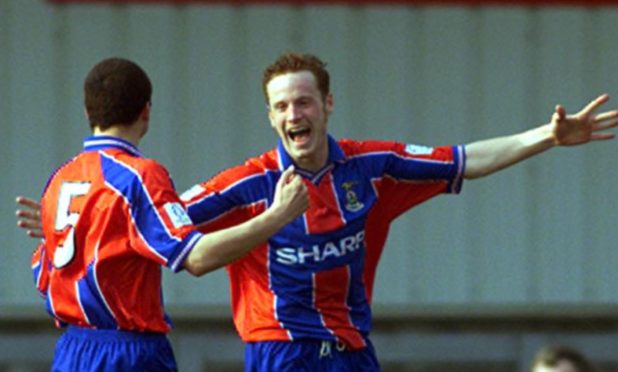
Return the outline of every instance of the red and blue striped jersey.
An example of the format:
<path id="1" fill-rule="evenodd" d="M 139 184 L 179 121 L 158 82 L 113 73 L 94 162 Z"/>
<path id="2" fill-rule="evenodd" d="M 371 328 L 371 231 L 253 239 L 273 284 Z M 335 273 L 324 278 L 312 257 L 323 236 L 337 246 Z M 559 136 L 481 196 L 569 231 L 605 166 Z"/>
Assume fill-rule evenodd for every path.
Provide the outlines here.
<path id="1" fill-rule="evenodd" d="M 397 216 L 414 206 L 440 193 L 458 193 L 461 186 L 465 158 L 463 146 L 453 146 L 432 148 L 392 142 L 335 140 L 329 136 L 329 159 L 327 165 L 315 174 L 297 169 L 309 189 L 310 205 L 306 212 L 269 239 L 266 243 L 226 267 L 230 279 L 232 311 L 235 325 L 244 342 L 279 340 L 318 339 L 343 342 L 353 349 L 363 348 L 371 326 L 370 303 L 376 267 L 384 245 L 390 224 Z M 220 173 L 210 180 L 194 187 L 182 195 L 192 220 L 204 233 L 234 225 L 260 214 L 272 203 L 276 184 L 283 170 L 293 163 L 280 141 L 277 148 Z"/>
<path id="2" fill-rule="evenodd" d="M 164 311 L 161 284 L 161 265 L 167 266 L 174 271 L 182 269 L 184 260 L 201 235 L 192 224 L 165 168 L 153 160 L 144 158 L 132 144 L 121 139 L 108 136 L 92 136 L 85 139 L 83 151 L 63 165 L 50 178 L 42 196 L 42 217 L 44 240 L 33 255 L 32 267 L 37 288 L 46 300 L 47 311 L 55 318 L 58 326 L 69 324 L 89 328 L 157 332 L 168 332 L 172 325 Z"/>

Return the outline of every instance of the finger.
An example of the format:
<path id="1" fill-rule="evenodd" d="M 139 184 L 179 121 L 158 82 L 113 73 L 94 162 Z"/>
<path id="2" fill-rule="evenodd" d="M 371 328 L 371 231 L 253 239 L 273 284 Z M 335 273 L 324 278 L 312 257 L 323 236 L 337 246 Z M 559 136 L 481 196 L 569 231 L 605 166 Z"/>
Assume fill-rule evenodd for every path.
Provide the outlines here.
<path id="1" fill-rule="evenodd" d="M 294 171 L 294 166 L 290 165 L 282 174 L 281 177 L 285 183 L 289 183 L 295 174 Z"/>
<path id="2" fill-rule="evenodd" d="M 609 100 L 609 95 L 607 94 L 603 94 L 598 97 L 592 101 L 585 107 L 580 111 L 580 114 L 588 115 L 589 114 L 597 108 Z"/>
<path id="3" fill-rule="evenodd" d="M 290 168 L 286 168 L 281 174 L 278 181 L 277 182 L 277 188 L 280 189 L 286 184 L 288 183 L 288 179 L 290 174 Z"/>
<path id="4" fill-rule="evenodd" d="M 296 174 L 292 174 L 290 179 L 288 183 L 288 185 L 292 187 L 297 193 L 299 189 L 306 189 L 306 181 L 300 175 Z"/>
<path id="5" fill-rule="evenodd" d="M 591 130 L 595 132 L 598 131 L 602 131 L 608 129 L 614 128 L 618 126 L 618 120 L 614 120 L 614 121 L 603 123 L 596 123 L 591 126 Z"/>
<path id="6" fill-rule="evenodd" d="M 618 116 L 618 110 L 616 110 L 612 111 L 606 112 L 596 115 L 594 119 L 594 122 L 599 122 L 611 119 L 617 118 Z"/>
<path id="7" fill-rule="evenodd" d="M 305 181 L 301 176 L 297 175 L 299 185 L 298 188 L 299 188 L 301 192 L 308 194 L 308 189 L 307 182 L 309 181 Z"/>
<path id="8" fill-rule="evenodd" d="M 33 238 L 44 238 L 44 235 L 40 232 L 31 230 L 27 232 L 27 235 Z"/>
<path id="9" fill-rule="evenodd" d="M 596 134 L 592 134 L 590 138 L 591 141 L 596 141 L 609 140 L 615 138 L 615 134 L 611 133 L 594 133 Z"/>
<path id="10" fill-rule="evenodd" d="M 566 117 L 566 112 L 565 108 L 561 105 L 556 105 L 555 110 L 555 117 L 557 121 L 564 120 Z"/>
<path id="11" fill-rule="evenodd" d="M 21 196 L 19 196 L 16 198 L 16 202 L 19 204 L 30 207 L 37 207 L 40 205 L 39 204 L 36 200 Z"/>
<path id="12" fill-rule="evenodd" d="M 20 196 L 16 197 L 16 202 L 21 205 L 25 206 L 32 209 L 40 209 L 40 203 L 32 199 L 26 197 Z"/>
<path id="13" fill-rule="evenodd" d="M 302 200 L 302 204 L 300 206 L 300 210 L 303 212 L 310 208 L 310 202 L 308 198 Z"/>
<path id="14" fill-rule="evenodd" d="M 19 210 L 16 211 L 16 216 L 29 219 L 35 220 L 39 220 L 40 216 L 40 215 L 39 211 Z"/>
<path id="15" fill-rule="evenodd" d="M 309 199 L 309 190 L 307 186 L 304 182 L 301 182 L 300 188 L 298 191 L 298 195 L 299 193 L 300 197 L 307 200 L 308 203 Z"/>
<path id="16" fill-rule="evenodd" d="M 21 220 L 17 222 L 17 226 L 21 228 L 28 229 L 40 229 L 42 224 L 34 222 L 25 220 Z"/>
<path id="17" fill-rule="evenodd" d="M 299 178 L 301 182 L 301 190 L 303 194 L 308 195 L 309 193 L 309 188 L 308 188 L 306 183 L 304 182 L 303 181 L 301 177 L 299 177 Z"/>

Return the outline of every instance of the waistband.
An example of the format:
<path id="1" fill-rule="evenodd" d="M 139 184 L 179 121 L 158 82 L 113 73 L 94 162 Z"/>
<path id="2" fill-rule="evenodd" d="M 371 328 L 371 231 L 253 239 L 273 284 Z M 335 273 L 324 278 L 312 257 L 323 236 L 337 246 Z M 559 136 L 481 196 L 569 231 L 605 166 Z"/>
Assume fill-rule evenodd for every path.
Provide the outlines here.
<path id="1" fill-rule="evenodd" d="M 111 329 L 93 329 L 75 326 L 67 326 L 66 334 L 72 337 L 91 340 L 110 341 L 116 340 L 117 341 L 139 341 L 150 340 L 154 341 L 167 339 L 166 334 L 162 333 L 148 332 L 128 331 Z"/>

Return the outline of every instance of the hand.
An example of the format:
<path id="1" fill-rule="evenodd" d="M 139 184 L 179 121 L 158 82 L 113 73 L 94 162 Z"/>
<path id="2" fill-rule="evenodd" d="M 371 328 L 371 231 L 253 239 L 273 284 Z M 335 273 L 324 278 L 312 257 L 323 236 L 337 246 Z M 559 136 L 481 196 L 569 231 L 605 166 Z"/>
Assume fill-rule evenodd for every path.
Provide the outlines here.
<path id="1" fill-rule="evenodd" d="M 39 202 L 22 196 L 20 196 L 15 199 L 17 204 L 26 208 L 27 209 L 18 209 L 16 212 L 16 216 L 18 217 L 17 226 L 26 230 L 27 235 L 33 238 L 44 238 L 42 227 L 40 212 L 41 206 Z"/>
<path id="2" fill-rule="evenodd" d="M 615 134 L 604 132 L 606 130 L 618 126 L 618 121 L 614 119 L 618 118 L 618 110 L 609 111 L 598 114 L 592 114 L 596 109 L 609 100 L 609 96 L 605 94 L 598 97 L 577 113 L 573 115 L 567 115 L 564 107 L 560 105 L 556 106 L 555 112 L 552 117 L 551 124 L 553 128 L 554 144 L 562 146 L 572 146 L 586 143 L 590 141 L 605 140 L 614 138 Z"/>
<path id="3" fill-rule="evenodd" d="M 302 179 L 302 177 L 294 173 L 293 167 L 289 167 L 282 174 L 276 186 L 273 203 L 271 207 L 283 220 L 286 224 L 292 221 L 304 212 L 309 207 L 309 197 L 307 188 Z"/>

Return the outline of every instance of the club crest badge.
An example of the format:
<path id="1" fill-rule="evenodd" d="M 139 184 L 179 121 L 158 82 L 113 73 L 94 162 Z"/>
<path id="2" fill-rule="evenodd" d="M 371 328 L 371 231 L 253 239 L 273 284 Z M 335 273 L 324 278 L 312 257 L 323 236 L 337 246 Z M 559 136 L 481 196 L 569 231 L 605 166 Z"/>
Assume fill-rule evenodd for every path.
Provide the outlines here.
<path id="1" fill-rule="evenodd" d="M 364 206 L 364 204 L 358 200 L 358 197 L 353 188 L 359 182 L 355 181 L 343 182 L 342 187 L 346 192 L 345 194 L 346 200 L 345 208 L 351 212 L 355 212 L 361 210 Z"/>

